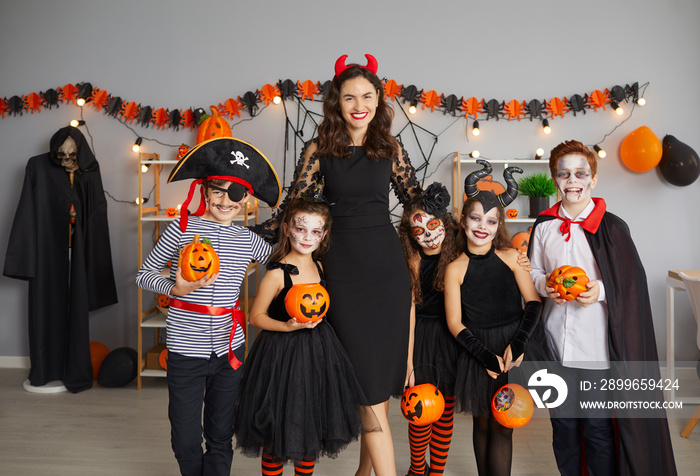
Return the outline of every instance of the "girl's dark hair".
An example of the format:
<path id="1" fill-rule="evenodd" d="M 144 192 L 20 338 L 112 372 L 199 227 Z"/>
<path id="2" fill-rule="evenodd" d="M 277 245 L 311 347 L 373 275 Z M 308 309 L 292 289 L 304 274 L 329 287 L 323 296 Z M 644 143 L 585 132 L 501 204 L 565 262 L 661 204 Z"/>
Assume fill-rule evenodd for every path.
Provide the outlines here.
<path id="1" fill-rule="evenodd" d="M 375 161 L 383 158 L 392 160 L 399 152 L 398 141 L 390 134 L 394 111 L 385 101 L 383 84 L 375 74 L 358 65 L 352 65 L 338 76 L 334 77 L 325 96 L 323 104 L 323 112 L 324 116 L 318 128 L 318 149 L 316 153 L 319 157 L 337 157 L 346 158 L 350 156 L 351 138 L 347 130 L 346 125 L 341 113 L 340 102 L 340 90 L 343 83 L 348 80 L 360 77 L 367 79 L 375 89 L 378 97 L 378 104 L 374 118 L 370 123 L 365 137 L 363 147 L 368 158 Z"/>
<path id="2" fill-rule="evenodd" d="M 421 305 L 422 297 L 419 267 L 420 260 L 419 255 L 421 248 L 413 236 L 410 218 L 419 210 L 425 211 L 421 196 L 415 196 L 404 205 L 404 210 L 398 228 L 399 237 L 403 248 L 411 279 L 412 294 L 416 305 Z M 446 236 L 442 244 L 437 273 L 433 285 L 438 292 L 444 292 L 444 276 L 447 265 L 455 259 L 463 251 L 465 242 L 464 234 L 460 232 L 460 226 L 448 212 L 441 219 L 445 227 Z"/>
<path id="3" fill-rule="evenodd" d="M 494 245 L 497 250 L 502 250 L 510 248 L 513 248 L 512 241 L 508 233 L 505 223 L 505 210 L 500 206 L 495 207 L 498 211 L 498 228 L 495 236 L 493 242 Z M 476 197 L 471 197 L 466 200 L 463 207 L 460 222 L 461 226 L 466 229 L 466 219 L 468 215 L 479 201 Z"/>
<path id="4" fill-rule="evenodd" d="M 278 242 L 269 259 L 270 263 L 280 261 L 291 251 L 291 246 L 290 239 L 284 234 L 285 230 L 289 230 L 292 226 L 292 222 L 297 213 L 307 213 L 321 216 L 325 222 L 324 231 L 329 231 L 332 221 L 329 207 L 325 202 L 309 200 L 304 198 L 297 198 L 290 201 L 285 210 L 278 229 Z M 317 261 L 327 251 L 330 240 L 330 233 L 326 233 L 319 246 L 312 254 L 313 261 Z"/>

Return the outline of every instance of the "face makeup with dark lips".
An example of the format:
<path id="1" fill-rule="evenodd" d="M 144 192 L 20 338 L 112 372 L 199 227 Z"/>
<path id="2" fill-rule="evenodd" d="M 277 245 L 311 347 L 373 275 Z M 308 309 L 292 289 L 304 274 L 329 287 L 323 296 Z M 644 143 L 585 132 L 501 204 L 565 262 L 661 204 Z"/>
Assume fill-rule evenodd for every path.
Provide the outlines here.
<path id="1" fill-rule="evenodd" d="M 294 250 L 302 254 L 310 254 L 318 248 L 325 235 L 325 221 L 322 217 L 318 215 L 301 212 L 295 215 L 292 221 L 292 225 L 288 232 L 291 246 Z"/>
<path id="2" fill-rule="evenodd" d="M 492 242 L 496 235 L 498 229 L 499 219 L 498 214 L 499 212 L 497 207 L 493 207 L 486 213 L 484 213 L 483 205 L 478 201 L 467 215 L 465 221 L 465 232 L 468 240 L 476 246 L 483 246 Z"/>
<path id="3" fill-rule="evenodd" d="M 557 164 L 556 186 L 564 202 L 573 204 L 585 202 L 587 203 L 597 182 L 597 175 L 593 176 L 591 172 L 590 166 L 584 156 L 576 154 L 563 156 Z"/>
<path id="4" fill-rule="evenodd" d="M 442 221 L 434 216 L 423 211 L 419 211 L 412 216 L 409 221 L 413 233 L 413 237 L 421 247 L 427 250 L 438 250 L 445 238 L 445 227 Z"/>

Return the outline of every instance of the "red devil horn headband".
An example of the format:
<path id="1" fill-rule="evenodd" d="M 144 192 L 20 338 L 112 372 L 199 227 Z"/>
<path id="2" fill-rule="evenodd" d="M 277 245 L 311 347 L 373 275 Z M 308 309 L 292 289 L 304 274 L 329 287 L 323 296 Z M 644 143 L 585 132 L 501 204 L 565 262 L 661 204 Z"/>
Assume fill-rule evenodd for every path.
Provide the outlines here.
<path id="1" fill-rule="evenodd" d="M 344 63 L 349 55 L 341 55 L 337 60 L 335 64 L 335 76 L 337 77 L 352 65 L 349 66 Z M 377 74 L 378 66 L 377 60 L 373 56 L 369 54 L 365 54 L 367 61 L 367 66 L 357 65 L 364 68 L 371 72 L 375 75 Z"/>

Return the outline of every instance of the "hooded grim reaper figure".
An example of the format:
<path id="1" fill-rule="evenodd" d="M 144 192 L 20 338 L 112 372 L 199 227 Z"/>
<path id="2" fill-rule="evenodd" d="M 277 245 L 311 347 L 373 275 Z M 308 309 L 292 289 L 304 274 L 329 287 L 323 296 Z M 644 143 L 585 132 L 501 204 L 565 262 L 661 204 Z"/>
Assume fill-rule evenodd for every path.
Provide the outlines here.
<path id="1" fill-rule="evenodd" d="M 93 375 L 89 343 L 88 312 L 118 302 L 113 272 L 107 217 L 107 208 L 98 164 L 83 135 L 78 129 L 68 126 L 57 131 L 50 140 L 50 152 L 28 159 L 24 181 L 9 239 L 3 274 L 11 278 L 26 280 L 28 284 L 28 322 L 30 357 L 29 383 L 35 388 L 53 381 L 61 381 L 70 392 L 76 393 L 92 387 Z"/>

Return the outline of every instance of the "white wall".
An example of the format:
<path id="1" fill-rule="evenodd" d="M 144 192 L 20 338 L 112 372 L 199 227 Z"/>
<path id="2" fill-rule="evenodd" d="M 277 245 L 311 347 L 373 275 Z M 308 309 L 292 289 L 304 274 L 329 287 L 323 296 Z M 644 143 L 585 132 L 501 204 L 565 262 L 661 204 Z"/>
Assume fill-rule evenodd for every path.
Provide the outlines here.
<path id="1" fill-rule="evenodd" d="M 696 50 L 700 40 L 700 3 L 693 0 L 596 0 L 585 2 L 499 0 L 487 2 L 441 1 L 341 2 L 321 1 L 159 1 L 29 0 L 5 3 L 0 12 L 0 95 L 7 98 L 85 81 L 123 98 L 158 107 L 175 108 L 206 107 L 281 79 L 324 81 L 331 78 L 334 60 L 341 54 L 350 54 L 350 61 L 360 61 L 367 52 L 378 57 L 379 75 L 403 84 L 468 98 L 524 99 L 562 97 L 635 82 L 650 83 L 645 95 L 648 103 L 602 142 L 609 156 L 600 162 L 597 195 L 605 197 L 609 209 L 627 220 L 647 271 L 660 354 L 665 357 L 665 277 L 668 269 L 700 269 L 700 256 L 697 250 L 700 222 L 694 205 L 700 203 L 700 181 L 682 189 L 665 183 L 655 170 L 642 174 L 629 171 L 619 159 L 619 145 L 626 135 L 641 125 L 648 125 L 660 139 L 669 133 L 700 152 L 698 133 L 700 59 Z M 555 132 L 545 138 L 534 121 L 482 121 L 482 137 L 465 139 L 466 120 L 420 110 L 413 120 L 431 132 L 441 133 L 430 162 L 431 180 L 452 184 L 450 159 L 439 163 L 453 151 L 478 148 L 486 158 L 529 157 L 538 146 L 548 150 L 562 140 L 576 138 L 587 144 L 599 143 L 622 120 L 610 112 L 581 114 L 551 121 Z M 113 347 L 136 344 L 136 206 L 109 200 L 109 220 L 120 303 L 91 314 L 91 338 Z M 0 120 L 0 154 L 5 172 L 0 178 L 0 219 L 5 225 L 0 233 L 0 247 L 4 252 L 27 159 L 48 150 L 49 137 L 79 113 L 77 106 L 63 104 L 59 108 Z M 137 135 L 113 118 L 85 106 L 84 113 L 107 191 L 118 200 L 133 200 L 137 194 L 136 157 L 129 149 Z M 0 355 L 27 356 L 26 283 L 2 277 L 0 281 Z M 253 120 L 234 125 L 233 134 L 257 145 L 283 174 L 284 114 L 281 107 L 270 107 Z M 678 360 L 697 360 L 696 328 L 686 296 L 678 297 Z M 195 132 L 133 127 L 137 134 L 168 144 L 194 143 Z M 146 140 L 144 149 L 172 158 L 176 149 Z M 181 203 L 185 191 L 168 184 L 164 202 Z M 406 145 L 415 165 L 423 162 L 414 140 L 404 134 Z M 319 112 L 321 104 L 306 102 L 305 106 Z M 397 110 L 397 130 L 406 123 Z"/>

